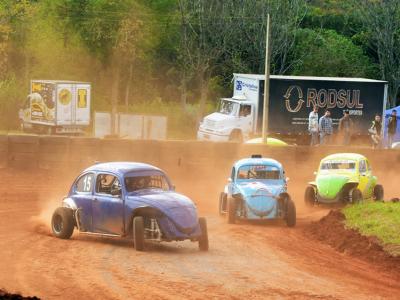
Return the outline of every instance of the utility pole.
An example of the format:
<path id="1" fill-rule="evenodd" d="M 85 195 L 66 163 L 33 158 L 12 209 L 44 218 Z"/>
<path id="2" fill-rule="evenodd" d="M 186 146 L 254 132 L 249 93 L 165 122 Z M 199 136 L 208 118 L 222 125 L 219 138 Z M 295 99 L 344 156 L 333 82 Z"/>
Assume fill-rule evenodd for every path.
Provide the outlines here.
<path id="1" fill-rule="evenodd" d="M 267 143 L 268 127 L 269 102 L 269 98 L 270 68 L 270 16 L 268 13 L 267 17 L 266 38 L 265 62 L 265 70 L 264 93 L 264 100 L 263 115 L 262 138 L 263 143 Z"/>

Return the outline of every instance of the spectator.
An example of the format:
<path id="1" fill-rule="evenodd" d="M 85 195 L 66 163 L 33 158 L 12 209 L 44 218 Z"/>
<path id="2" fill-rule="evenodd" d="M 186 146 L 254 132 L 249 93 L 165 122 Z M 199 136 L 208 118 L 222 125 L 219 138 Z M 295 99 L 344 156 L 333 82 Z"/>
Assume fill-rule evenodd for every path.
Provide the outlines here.
<path id="1" fill-rule="evenodd" d="M 331 117 L 330 116 L 330 111 L 328 110 L 326 110 L 324 116 L 321 117 L 319 121 L 320 142 L 321 145 L 327 145 L 330 143 L 330 139 L 333 132 L 332 121 Z"/>
<path id="2" fill-rule="evenodd" d="M 318 107 L 314 105 L 313 109 L 314 110 L 310 112 L 309 117 L 308 129 L 311 136 L 311 144 L 309 145 L 313 146 L 317 145 L 319 143 L 318 138 L 319 129 L 318 126 Z"/>
<path id="3" fill-rule="evenodd" d="M 339 133 L 342 135 L 343 139 L 343 145 L 349 145 L 350 143 L 351 135 L 353 127 L 353 122 L 350 117 L 348 109 L 344 111 L 344 115 L 339 121 Z"/>
<path id="4" fill-rule="evenodd" d="M 393 137 L 395 136 L 397 128 L 397 112 L 396 110 L 392 110 L 392 112 L 389 118 L 388 125 L 388 148 L 391 148 L 393 143 Z"/>
<path id="5" fill-rule="evenodd" d="M 372 126 L 370 127 L 369 132 L 371 134 L 371 138 L 373 142 L 373 149 L 375 149 L 379 147 L 381 141 L 382 127 L 381 118 L 379 114 L 377 114 L 372 122 Z"/>

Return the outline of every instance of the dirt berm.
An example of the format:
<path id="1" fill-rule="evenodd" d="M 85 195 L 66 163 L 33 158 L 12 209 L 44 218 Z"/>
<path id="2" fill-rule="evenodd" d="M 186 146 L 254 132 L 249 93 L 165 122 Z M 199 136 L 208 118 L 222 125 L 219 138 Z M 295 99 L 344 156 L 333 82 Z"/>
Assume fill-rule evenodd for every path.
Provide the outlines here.
<path id="1" fill-rule="evenodd" d="M 345 227 L 345 215 L 339 210 L 331 210 L 327 215 L 323 217 L 318 221 L 310 223 L 304 230 L 306 234 L 320 241 L 327 243 L 338 251 L 379 265 L 386 271 L 396 273 L 400 275 L 400 257 L 394 257 L 385 251 L 378 238 L 371 236 L 372 237 L 363 236 L 356 230 Z"/>

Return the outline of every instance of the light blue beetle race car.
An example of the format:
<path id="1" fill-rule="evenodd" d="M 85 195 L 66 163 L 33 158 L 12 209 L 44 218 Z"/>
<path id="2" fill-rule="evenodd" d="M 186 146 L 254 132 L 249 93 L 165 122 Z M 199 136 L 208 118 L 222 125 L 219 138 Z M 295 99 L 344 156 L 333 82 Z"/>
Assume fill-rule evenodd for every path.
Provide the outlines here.
<path id="1" fill-rule="evenodd" d="M 238 219 L 258 220 L 263 219 L 284 219 L 289 227 L 295 226 L 296 222 L 296 210 L 295 205 L 287 191 L 287 180 L 283 167 L 278 161 L 266 158 L 262 158 L 261 155 L 254 155 L 250 158 L 242 159 L 238 161 L 233 165 L 232 172 L 224 191 L 220 194 L 219 205 L 219 211 L 221 215 L 228 214 L 228 223 L 234 223 Z"/>

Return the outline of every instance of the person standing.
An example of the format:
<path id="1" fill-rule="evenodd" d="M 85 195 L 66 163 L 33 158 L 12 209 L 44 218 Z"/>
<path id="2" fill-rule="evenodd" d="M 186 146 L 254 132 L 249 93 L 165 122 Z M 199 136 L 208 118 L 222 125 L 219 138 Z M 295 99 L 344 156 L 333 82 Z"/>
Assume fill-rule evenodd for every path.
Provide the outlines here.
<path id="1" fill-rule="evenodd" d="M 389 118 L 388 123 L 388 148 L 391 148 L 393 143 L 393 139 L 396 133 L 397 129 L 397 112 L 396 110 L 392 110 L 392 112 Z"/>
<path id="2" fill-rule="evenodd" d="M 350 143 L 351 135 L 353 126 L 353 122 L 350 117 L 349 112 L 350 111 L 346 110 L 345 109 L 343 117 L 339 120 L 339 133 L 342 135 L 343 139 L 343 145 L 349 145 Z"/>
<path id="3" fill-rule="evenodd" d="M 372 122 L 372 126 L 370 127 L 369 131 L 371 135 L 371 138 L 373 142 L 373 149 L 375 149 L 379 147 L 381 140 L 382 129 L 382 125 L 381 118 L 379 114 L 377 114 Z"/>
<path id="4" fill-rule="evenodd" d="M 328 110 L 326 110 L 324 116 L 321 117 L 319 121 L 320 142 L 321 145 L 327 145 L 330 143 L 330 139 L 333 132 L 332 121 L 331 117 L 330 116 L 330 111 Z"/>
<path id="5" fill-rule="evenodd" d="M 314 110 L 310 112 L 309 117 L 308 129 L 311 136 L 311 144 L 309 145 L 313 146 L 317 145 L 319 143 L 318 138 L 319 131 L 318 118 L 318 107 L 314 105 L 313 109 Z"/>

